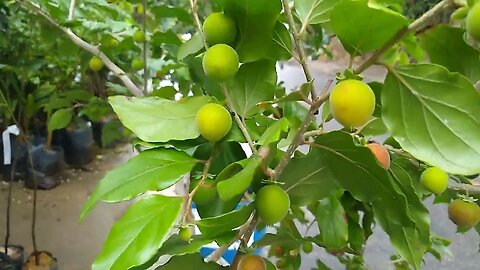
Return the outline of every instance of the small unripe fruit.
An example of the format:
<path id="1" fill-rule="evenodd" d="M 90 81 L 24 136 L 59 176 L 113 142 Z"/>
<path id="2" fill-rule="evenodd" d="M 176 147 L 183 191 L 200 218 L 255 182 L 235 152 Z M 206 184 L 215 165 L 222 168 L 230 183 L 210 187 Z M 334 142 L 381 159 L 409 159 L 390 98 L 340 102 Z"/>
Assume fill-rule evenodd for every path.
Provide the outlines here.
<path id="1" fill-rule="evenodd" d="M 145 10 L 144 11 L 144 7 L 143 4 L 137 4 L 135 7 L 135 13 L 139 14 L 143 14 Z"/>
<path id="2" fill-rule="evenodd" d="M 266 270 L 266 266 L 265 262 L 261 256 L 253 254 L 247 254 L 242 257 L 239 262 L 238 265 L 237 269 L 240 270 Z"/>
<path id="3" fill-rule="evenodd" d="M 467 31 L 476 41 L 480 42 L 480 2 L 477 2 L 469 11 L 466 20 L 466 27 Z"/>
<path id="4" fill-rule="evenodd" d="M 287 259 L 283 258 L 281 259 L 280 259 L 275 263 L 277 264 L 275 264 L 278 269 L 284 269 L 287 265 L 287 261 L 288 263 Z"/>
<path id="5" fill-rule="evenodd" d="M 223 13 L 213 13 L 206 18 L 203 25 L 203 30 L 207 44 L 210 46 L 217 44 L 232 44 L 235 40 L 237 32 L 235 21 L 229 16 Z"/>
<path id="6" fill-rule="evenodd" d="M 212 142 L 216 142 L 222 139 L 230 131 L 232 124 L 232 119 L 230 113 L 223 106 L 214 103 L 210 103 L 203 106 L 198 112 L 196 117 L 196 121 L 199 132 L 204 138 Z"/>
<path id="7" fill-rule="evenodd" d="M 134 32 L 133 36 L 133 40 L 138 43 L 143 43 L 146 39 L 145 34 L 142 30 L 138 30 Z"/>
<path id="8" fill-rule="evenodd" d="M 307 254 L 311 253 L 313 250 L 313 244 L 310 242 L 304 242 L 302 246 L 302 250 Z"/>
<path id="9" fill-rule="evenodd" d="M 366 124 L 371 117 L 375 109 L 375 96 L 373 91 L 368 84 L 361 81 L 349 79 L 339 82 L 333 89 L 330 96 L 330 104 L 333 116 L 339 123 L 348 128 L 358 127 Z"/>
<path id="10" fill-rule="evenodd" d="M 96 72 L 101 70 L 102 69 L 104 65 L 102 60 L 100 58 L 96 57 L 92 57 L 89 62 L 89 65 L 90 69 Z"/>
<path id="11" fill-rule="evenodd" d="M 203 68 L 206 75 L 218 81 L 225 81 L 231 79 L 235 75 L 238 70 L 239 64 L 239 60 L 238 55 L 235 50 L 231 47 L 225 44 L 218 44 L 209 48 L 205 53 L 203 58 L 202 63 Z"/>
<path id="12" fill-rule="evenodd" d="M 264 223 L 268 225 L 272 225 L 276 223 L 281 221 L 287 214 L 290 207 L 290 199 L 287 193 L 280 186 L 276 185 L 268 185 L 261 188 L 258 192 L 255 199 L 255 205 L 257 212 L 258 216 L 262 219 Z"/>
<path id="13" fill-rule="evenodd" d="M 387 170 L 390 168 L 390 155 L 387 149 L 382 145 L 375 143 L 371 143 L 367 145 L 367 146 L 371 151 L 374 155 L 380 164 Z"/>
<path id="14" fill-rule="evenodd" d="M 132 64 L 131 65 L 134 70 L 139 70 L 144 68 L 144 62 L 143 60 L 139 58 L 136 58 L 132 60 Z"/>
<path id="15" fill-rule="evenodd" d="M 448 213 L 450 220 L 458 226 L 463 227 L 470 228 L 477 225 L 480 221 L 480 207 L 476 203 L 472 202 L 468 202 L 461 199 L 456 199 L 449 204 L 448 209 Z"/>
<path id="16" fill-rule="evenodd" d="M 448 183 L 448 175 L 446 172 L 439 168 L 435 167 L 431 167 L 422 172 L 420 180 L 422 185 L 429 191 L 433 193 L 438 195 L 442 193 L 446 190 Z"/>
<path id="17" fill-rule="evenodd" d="M 186 241 L 190 241 L 191 239 L 191 232 L 188 227 L 181 227 L 179 230 L 179 236 L 181 240 Z"/>

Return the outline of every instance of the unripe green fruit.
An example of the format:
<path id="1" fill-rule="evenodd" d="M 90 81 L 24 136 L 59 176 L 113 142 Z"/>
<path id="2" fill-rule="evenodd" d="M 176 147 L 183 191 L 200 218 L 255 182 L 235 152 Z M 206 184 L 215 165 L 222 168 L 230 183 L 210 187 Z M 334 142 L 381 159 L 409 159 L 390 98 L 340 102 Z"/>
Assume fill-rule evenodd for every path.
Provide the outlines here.
<path id="1" fill-rule="evenodd" d="M 238 70 L 239 64 L 239 60 L 238 55 L 235 50 L 231 47 L 227 45 L 223 44 L 218 44 L 211 47 L 205 52 L 202 63 L 203 68 L 206 75 L 218 81 L 225 81 L 231 79 L 235 75 Z"/>
<path id="2" fill-rule="evenodd" d="M 179 230 L 179 236 L 181 240 L 186 241 L 190 241 L 191 239 L 191 232 L 188 227 L 181 227 Z"/>
<path id="3" fill-rule="evenodd" d="M 138 43 L 142 43 L 146 40 L 145 33 L 141 30 L 136 30 L 138 31 L 134 32 L 133 36 L 133 40 Z"/>
<path id="4" fill-rule="evenodd" d="M 90 69 L 96 72 L 101 70 L 102 69 L 104 65 L 102 60 L 100 58 L 96 57 L 92 57 L 89 62 L 89 65 Z"/>
<path id="5" fill-rule="evenodd" d="M 215 181 L 211 179 L 206 179 L 203 184 L 199 187 L 197 189 L 193 197 L 193 200 L 196 204 L 201 205 L 205 205 L 212 202 L 216 197 L 217 193 L 216 184 L 215 186 Z M 200 180 L 196 180 L 198 181 L 193 181 L 190 185 L 190 192 L 199 184 Z"/>
<path id="6" fill-rule="evenodd" d="M 420 180 L 422 185 L 429 191 L 433 193 L 438 195 L 442 193 L 446 190 L 448 183 L 448 175 L 446 172 L 439 168 L 435 167 L 431 167 L 427 169 L 421 174 L 421 178 Z"/>
<path id="7" fill-rule="evenodd" d="M 196 121 L 199 132 L 204 138 L 212 142 L 216 142 L 220 140 L 229 133 L 232 125 L 232 119 L 230 113 L 223 106 L 214 103 L 210 103 L 203 106 L 198 112 L 196 117 Z"/>
<path id="8" fill-rule="evenodd" d="M 310 242 L 304 242 L 302 246 L 302 250 L 307 254 L 311 253 L 313 250 L 313 244 Z"/>
<path id="9" fill-rule="evenodd" d="M 333 116 L 338 122 L 348 128 L 359 127 L 367 123 L 371 117 L 375 109 L 375 95 L 369 85 L 361 81 L 349 79 L 339 82 L 333 89 L 330 96 L 330 104 Z"/>
<path id="10" fill-rule="evenodd" d="M 287 214 L 290 207 L 290 199 L 288 195 L 280 186 L 276 185 L 267 185 L 259 190 L 256 196 L 255 201 L 255 205 L 257 213 L 264 223 L 268 225 L 272 225 L 276 223 L 281 221 Z"/>
<path id="11" fill-rule="evenodd" d="M 477 2 L 470 10 L 468 13 L 466 20 L 466 27 L 467 31 L 476 41 L 480 42 L 480 2 Z"/>
<path id="12" fill-rule="evenodd" d="M 223 13 L 213 13 L 206 18 L 203 25 L 203 30 L 207 44 L 210 46 L 217 44 L 232 44 L 235 40 L 237 32 L 236 25 L 233 19 L 229 16 Z"/>
<path id="13" fill-rule="evenodd" d="M 131 65 L 134 70 L 139 70 L 144 68 L 144 62 L 143 60 L 139 58 L 136 58 L 132 60 L 132 64 Z"/>

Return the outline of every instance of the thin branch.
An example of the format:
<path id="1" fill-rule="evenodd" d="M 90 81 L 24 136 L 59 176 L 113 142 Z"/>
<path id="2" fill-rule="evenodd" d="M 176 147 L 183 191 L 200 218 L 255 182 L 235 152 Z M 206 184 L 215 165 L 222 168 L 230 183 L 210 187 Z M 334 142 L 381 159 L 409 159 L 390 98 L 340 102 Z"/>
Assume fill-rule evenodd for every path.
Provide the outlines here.
<path id="1" fill-rule="evenodd" d="M 201 36 L 205 49 L 208 49 L 208 45 L 206 42 L 205 37 L 203 33 L 202 26 L 202 24 L 198 15 L 198 9 L 197 0 L 190 0 L 191 9 L 193 18 L 194 18 L 194 21 Z"/>
<path id="2" fill-rule="evenodd" d="M 145 38 L 143 44 L 143 51 L 144 71 L 143 69 L 144 75 L 143 73 L 144 81 L 143 94 L 146 95 L 148 94 L 148 40 L 149 39 Z M 143 23 L 143 28 L 144 36 L 147 37 L 147 10 L 148 0 L 144 0 L 143 3 L 144 8 L 143 9 L 143 15 L 142 13 L 143 19 L 142 17 Z"/>
<path id="3" fill-rule="evenodd" d="M 234 258 L 230 266 L 231 270 L 237 269 L 237 266 L 240 260 L 241 256 L 239 256 L 242 247 L 246 247 L 254 231 L 258 221 L 258 216 L 254 215 L 250 222 L 246 224 L 248 224 L 248 226 L 246 231 L 243 235 L 240 240 L 241 240 L 240 246 L 236 253 Z"/>
<path id="4" fill-rule="evenodd" d="M 75 7 L 76 5 L 76 0 L 71 0 L 70 3 L 68 18 L 67 17 L 68 21 L 69 21 L 73 20 Z"/>
<path id="5" fill-rule="evenodd" d="M 454 4 L 455 0 L 443 0 L 416 20 L 411 24 L 407 27 L 405 27 L 400 30 L 381 48 L 374 53 L 363 63 L 359 67 L 355 69 L 355 73 L 359 74 L 366 70 L 367 68 L 376 63 L 379 58 L 391 47 L 404 38 L 407 34 L 412 32 L 414 33 L 420 30 L 426 26 L 434 17 L 448 8 Z"/>
<path id="6" fill-rule="evenodd" d="M 46 13 L 39 7 L 29 1 L 19 0 L 20 3 L 33 12 L 39 15 L 45 19 L 51 24 L 63 32 L 68 36 L 71 41 L 81 48 L 93 54 L 101 59 L 107 68 L 109 68 L 112 73 L 119 78 L 131 93 L 136 96 L 143 96 L 142 92 L 125 73 L 122 69 L 115 64 L 96 46 L 90 44 L 85 41 L 79 37 L 69 29 L 62 26 L 57 23 L 51 16 Z"/>
<path id="7" fill-rule="evenodd" d="M 182 219 L 182 224 L 187 224 L 187 221 L 190 211 L 193 200 L 193 198 L 195 194 L 198 190 L 205 182 L 207 180 L 213 157 L 213 153 L 205 164 L 202 175 L 202 178 L 192 191 L 188 194 L 187 198 L 187 202 L 185 208 L 185 212 Z M 189 187 L 190 186 L 186 187 L 189 188 Z"/>
<path id="8" fill-rule="evenodd" d="M 295 23 L 289 4 L 289 0 L 282 0 L 285 14 L 286 14 L 289 27 L 292 33 L 295 44 L 296 50 L 299 56 L 298 60 L 302 67 L 306 78 L 307 82 L 312 82 L 313 80 L 310 70 L 306 61 L 306 55 L 301 42 L 300 35 L 296 27 Z M 311 89 L 311 97 L 314 101 L 317 97 L 314 86 Z"/>
<path id="9" fill-rule="evenodd" d="M 303 141 L 303 137 L 305 132 L 310 124 L 314 118 L 315 114 L 323 103 L 329 99 L 329 94 L 328 90 L 332 82 L 330 79 L 325 87 L 320 96 L 315 99 L 311 106 L 307 115 L 303 121 L 299 129 L 295 135 L 286 152 L 282 159 L 274 170 L 273 180 L 277 180 L 285 168 L 292 157 L 292 156 L 298 147 Z"/>
<path id="10" fill-rule="evenodd" d="M 308 139 L 310 137 L 314 137 L 319 136 L 325 133 L 325 130 L 322 128 L 321 128 L 314 130 L 305 132 L 303 135 L 303 139 Z"/>
<path id="11" fill-rule="evenodd" d="M 461 192 L 468 192 L 468 194 L 471 194 L 480 195 L 480 185 L 476 185 L 457 183 L 449 183 L 448 188 L 449 189 Z"/>

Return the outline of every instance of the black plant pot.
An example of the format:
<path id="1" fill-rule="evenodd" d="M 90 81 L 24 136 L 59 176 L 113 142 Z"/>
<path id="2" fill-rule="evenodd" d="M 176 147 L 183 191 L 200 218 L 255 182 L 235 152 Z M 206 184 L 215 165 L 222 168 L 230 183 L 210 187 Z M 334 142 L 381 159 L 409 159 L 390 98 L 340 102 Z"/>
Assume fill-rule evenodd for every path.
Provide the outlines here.
<path id="1" fill-rule="evenodd" d="M 46 149 L 45 145 L 42 144 L 32 148 L 31 152 L 34 168 L 37 171 L 46 175 L 47 176 L 51 176 L 57 173 L 61 170 L 64 157 L 64 151 L 62 147 L 54 145 L 50 149 Z"/>
<path id="2" fill-rule="evenodd" d="M 35 188 L 34 181 L 36 184 L 37 189 L 44 190 L 49 190 L 54 188 L 58 186 L 60 183 L 56 178 L 49 176 L 46 175 L 38 171 L 34 170 L 29 170 L 28 173 L 27 177 L 25 179 L 25 187 L 29 189 L 33 189 Z"/>
<path id="3" fill-rule="evenodd" d="M 23 269 L 26 270 L 58 270 L 58 266 L 57 259 L 53 257 L 51 253 L 44 251 L 40 251 L 36 254 L 32 253 L 28 258 L 25 264 Z M 38 266 L 37 263 L 36 256 L 38 256 Z"/>
<path id="4" fill-rule="evenodd" d="M 102 130 L 104 126 L 104 122 L 92 122 L 92 133 L 95 144 L 99 147 L 102 147 Z"/>
<path id="5" fill-rule="evenodd" d="M 45 144 L 47 140 L 45 136 L 39 135 L 33 135 L 31 136 L 30 137 L 30 142 L 32 145 L 33 146 L 38 146 L 42 144 Z"/>
<path id="6" fill-rule="evenodd" d="M 11 160 L 12 164 L 8 165 L 4 165 L 3 146 L 3 142 L 0 136 L 0 173 L 4 175 L 5 179 L 9 180 L 9 181 L 21 179 L 25 179 L 28 171 L 28 151 L 29 144 L 22 142 L 14 135 L 10 135 Z M 16 162 L 15 167 L 15 173 L 12 180 L 12 171 L 14 162 Z"/>
<path id="7" fill-rule="evenodd" d="M 64 142 L 63 147 L 65 151 L 65 161 L 70 165 L 74 167 L 80 167 L 85 165 L 91 162 L 93 158 L 93 134 L 91 126 L 84 126 L 76 129 L 66 129 L 65 138 Z"/>
<path id="8" fill-rule="evenodd" d="M 0 248 L 0 270 L 22 270 L 22 267 L 25 259 L 24 248 L 20 246 L 13 245 L 9 245 L 7 249 L 8 250 L 8 254 L 2 253 L 4 252 L 4 248 L 2 245 Z"/>

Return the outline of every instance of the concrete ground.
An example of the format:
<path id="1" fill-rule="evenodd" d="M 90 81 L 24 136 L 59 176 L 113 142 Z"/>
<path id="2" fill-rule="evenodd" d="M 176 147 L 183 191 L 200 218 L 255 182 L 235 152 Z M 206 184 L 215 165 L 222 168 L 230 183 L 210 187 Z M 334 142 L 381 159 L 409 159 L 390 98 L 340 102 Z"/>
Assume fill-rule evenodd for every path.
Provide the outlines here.
<path id="1" fill-rule="evenodd" d="M 115 149 L 110 149 L 96 159 L 89 167 L 89 171 L 67 170 L 63 176 L 64 183 L 51 191 L 39 191 L 37 231 L 38 245 L 40 249 L 52 252 L 58 258 L 60 270 L 87 270 L 98 253 L 111 225 L 122 215 L 128 204 L 107 205 L 99 204 L 83 222 L 79 223 L 78 219 L 81 208 L 98 181 L 110 170 L 116 166 L 125 162 L 132 156 L 131 146 L 126 145 Z M 447 270 L 451 269 L 462 270 L 468 270 L 479 269 L 480 257 L 478 251 L 480 238 L 476 232 L 471 231 L 463 235 L 455 233 L 455 227 L 448 219 L 445 205 L 430 205 L 433 232 L 452 240 L 451 249 L 454 257 L 445 257 L 442 262 L 438 262 L 430 256 L 426 257 L 423 269 Z M 32 249 L 30 233 L 32 191 L 23 189 L 20 184 L 15 184 L 13 196 L 11 243 L 23 245 L 29 253 Z M 381 270 L 394 269 L 389 260 L 392 250 L 386 234 L 377 229 L 367 244 L 366 259 L 369 270 Z M 334 79 L 336 71 L 341 71 L 343 67 L 332 64 L 315 63 L 311 65 L 317 87 L 321 89 L 329 79 Z M 279 73 L 280 80 L 284 80 L 288 90 L 304 82 L 302 70 L 298 66 L 286 63 Z M 333 256 L 327 254 L 316 248 L 313 253 L 305 257 L 301 269 L 309 270 L 315 266 L 316 259 L 322 259 L 330 268 L 337 270 L 344 269 Z M 7 195 L 7 186 L 0 183 L 0 237 L 2 241 L 5 234 L 5 199 Z M 385 72 L 378 67 L 367 71 L 367 80 L 382 80 Z"/>

